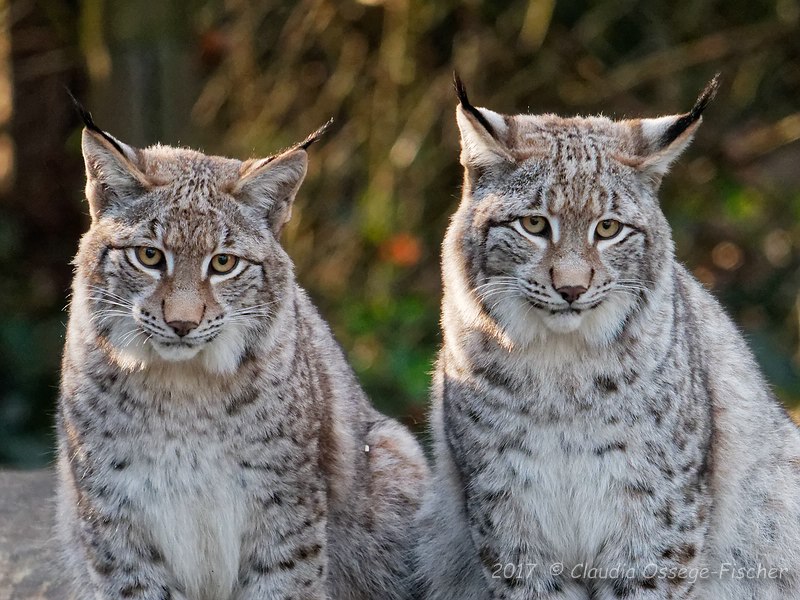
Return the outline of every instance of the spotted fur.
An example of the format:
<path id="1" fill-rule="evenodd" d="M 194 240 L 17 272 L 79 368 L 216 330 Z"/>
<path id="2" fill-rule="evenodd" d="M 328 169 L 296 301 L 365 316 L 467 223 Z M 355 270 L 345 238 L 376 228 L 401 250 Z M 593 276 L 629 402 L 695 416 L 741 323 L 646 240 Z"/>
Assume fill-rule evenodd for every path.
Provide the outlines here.
<path id="1" fill-rule="evenodd" d="M 471 105 L 461 85 L 457 112 L 465 171 L 462 200 L 443 243 L 443 342 L 434 379 L 432 426 L 436 463 L 431 487 L 418 517 L 417 579 L 422 597 L 431 600 L 667 600 L 774 600 L 800 597 L 800 434 L 769 390 L 740 334 L 711 295 L 675 260 L 670 230 L 655 197 L 661 177 L 689 142 L 717 85 L 712 83 L 689 114 L 618 122 L 601 117 L 507 116 Z M 543 216 L 551 226 L 546 235 L 532 235 L 521 218 Z M 623 224 L 615 238 L 598 239 L 597 225 L 607 219 Z"/>
<path id="2" fill-rule="evenodd" d="M 160 600 L 296 600 L 401 598 L 407 584 L 410 523 L 421 496 L 427 465 L 409 431 L 371 408 L 328 328 L 294 278 L 292 263 L 277 241 L 306 170 L 308 140 L 272 158 L 242 162 L 164 146 L 136 149 L 89 128 L 82 133 L 92 225 L 79 244 L 63 364 L 58 419 L 59 457 L 59 530 L 80 598 Z M 223 252 L 240 260 L 230 275 L 213 274 L 208 267 L 212 256 Z M 137 248 L 157 248 L 165 262 L 155 270 L 137 262 Z"/>

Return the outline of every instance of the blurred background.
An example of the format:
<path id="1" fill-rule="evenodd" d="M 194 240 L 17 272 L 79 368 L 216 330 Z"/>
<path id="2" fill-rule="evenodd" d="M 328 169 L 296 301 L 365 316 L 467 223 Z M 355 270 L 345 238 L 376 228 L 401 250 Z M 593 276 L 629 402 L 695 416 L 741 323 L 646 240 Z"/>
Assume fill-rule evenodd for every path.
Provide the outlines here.
<path id="1" fill-rule="evenodd" d="M 375 404 L 420 431 L 424 431 L 429 375 L 438 342 L 439 245 L 461 189 L 451 72 L 458 68 L 475 103 L 503 112 L 603 113 L 612 117 L 649 116 L 687 111 L 702 86 L 719 70 L 724 84 L 694 143 L 664 183 L 662 197 L 682 261 L 719 297 L 745 332 L 778 397 L 791 409 L 800 404 L 800 352 L 798 329 L 800 266 L 800 9 L 799 0 L 571 0 L 431 2 L 420 0 L 168 0 L 147 3 L 116 0 L 0 0 L 0 464 L 24 467 L 42 466 L 51 460 L 52 428 L 73 255 L 88 219 L 79 142 L 80 125 L 64 91 L 67 86 L 91 109 L 99 125 L 132 145 L 177 144 L 241 158 L 265 156 L 300 139 L 333 116 L 334 128 L 310 152 L 310 170 L 284 241 L 296 263 L 299 277 L 331 324 Z"/>

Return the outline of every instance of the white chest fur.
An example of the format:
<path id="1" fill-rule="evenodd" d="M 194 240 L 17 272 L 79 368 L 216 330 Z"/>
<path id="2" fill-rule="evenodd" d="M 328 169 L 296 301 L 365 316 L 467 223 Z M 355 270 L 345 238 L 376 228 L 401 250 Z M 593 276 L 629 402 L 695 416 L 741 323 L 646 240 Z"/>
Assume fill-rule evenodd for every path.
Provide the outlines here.
<path id="1" fill-rule="evenodd" d="M 207 441 L 203 445 L 177 439 L 152 449 L 149 460 L 138 462 L 129 469 L 130 493 L 141 515 L 143 525 L 161 553 L 177 584 L 184 588 L 189 598 L 201 600 L 225 600 L 230 597 L 238 575 L 242 535 L 246 518 L 246 505 L 242 489 L 231 474 L 235 472 L 220 443 Z"/>
<path id="2" fill-rule="evenodd" d="M 521 425 L 518 415 L 514 427 L 517 433 L 523 430 L 521 445 L 525 451 L 510 447 L 497 456 L 498 468 L 491 471 L 496 481 L 483 483 L 494 489 L 511 491 L 523 527 L 515 526 L 509 535 L 532 538 L 543 544 L 550 559 L 563 563 L 564 567 L 570 569 L 577 565 L 596 565 L 604 559 L 599 554 L 608 542 L 617 538 L 625 526 L 626 512 L 620 492 L 621 482 L 630 466 L 625 452 L 608 451 L 601 456 L 587 449 L 587 439 L 597 434 L 571 424 Z"/>
<path id="3" fill-rule="evenodd" d="M 616 536 L 622 523 L 618 489 L 619 476 L 625 467 L 623 454 L 611 455 L 602 459 L 593 453 L 571 451 L 569 442 L 585 440 L 570 440 L 570 436 L 579 432 L 559 431 L 556 427 L 535 432 L 535 439 L 529 439 L 540 459 L 528 462 L 521 467 L 526 478 L 537 482 L 523 496 L 528 509 L 542 527 L 544 538 L 558 545 L 554 550 L 556 559 L 568 566 L 595 562 L 599 551 L 608 540 Z"/>

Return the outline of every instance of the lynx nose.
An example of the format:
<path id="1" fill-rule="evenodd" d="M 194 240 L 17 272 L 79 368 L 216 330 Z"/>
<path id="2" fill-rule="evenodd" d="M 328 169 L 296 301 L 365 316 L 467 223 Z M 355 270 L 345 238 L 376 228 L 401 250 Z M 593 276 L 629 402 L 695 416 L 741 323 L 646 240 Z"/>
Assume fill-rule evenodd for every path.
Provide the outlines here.
<path id="1" fill-rule="evenodd" d="M 565 300 L 570 304 L 576 301 L 581 295 L 587 291 L 587 288 L 582 286 L 563 286 L 556 289 L 556 290 L 561 296 Z"/>
<path id="2" fill-rule="evenodd" d="M 183 337 L 185 336 L 197 327 L 200 323 L 191 321 L 171 321 L 166 324 L 172 328 L 179 337 Z"/>

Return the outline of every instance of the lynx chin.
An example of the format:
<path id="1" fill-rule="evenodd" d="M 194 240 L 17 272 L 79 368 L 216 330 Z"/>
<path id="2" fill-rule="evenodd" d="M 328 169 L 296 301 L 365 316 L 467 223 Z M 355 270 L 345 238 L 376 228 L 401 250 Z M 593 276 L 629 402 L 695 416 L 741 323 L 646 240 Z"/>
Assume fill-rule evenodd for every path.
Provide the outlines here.
<path id="1" fill-rule="evenodd" d="M 670 229 L 656 197 L 662 177 L 690 142 L 718 85 L 712 81 L 688 114 L 617 121 L 602 117 L 561 118 L 555 115 L 504 115 L 471 105 L 461 81 L 457 81 L 463 196 L 443 242 L 443 344 L 435 371 L 432 418 L 436 468 L 417 521 L 416 580 L 421 598 L 432 600 L 779 600 L 800 597 L 800 433 L 771 393 L 740 333 L 711 295 L 675 259 Z M 776 577 L 735 576 L 763 571 Z"/>
<path id="2" fill-rule="evenodd" d="M 160 600 L 361 600 L 403 598 L 411 562 L 410 523 L 420 500 L 427 470 L 420 448 L 407 430 L 371 407 L 329 330 L 294 277 L 292 262 L 277 241 L 307 168 L 306 149 L 322 131 L 276 156 L 244 162 L 161 145 L 136 150 L 98 129 L 86 112 L 83 142 L 91 225 L 78 250 L 63 365 L 58 417 L 59 461 L 59 527 L 64 553 L 72 568 L 78 598 Z"/>

